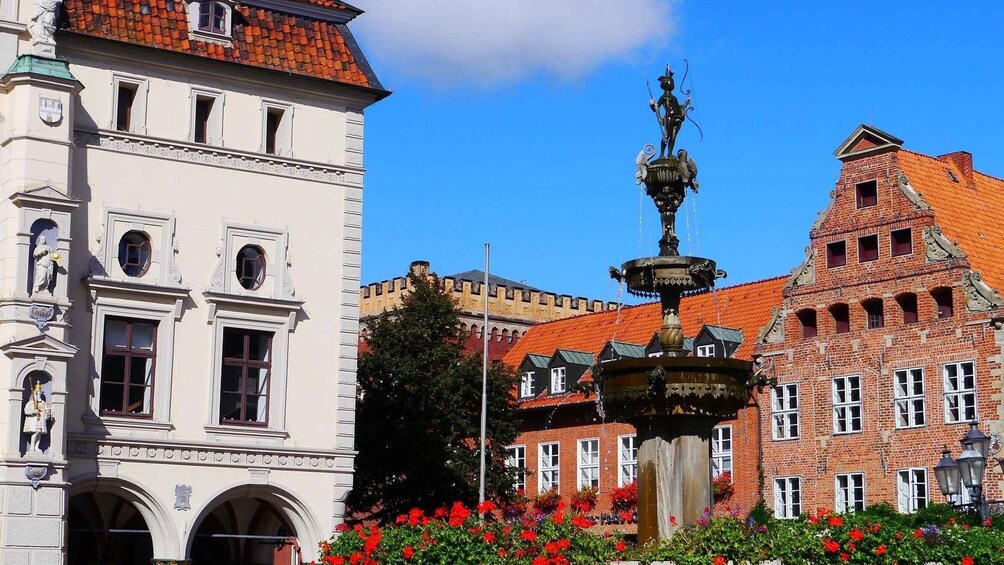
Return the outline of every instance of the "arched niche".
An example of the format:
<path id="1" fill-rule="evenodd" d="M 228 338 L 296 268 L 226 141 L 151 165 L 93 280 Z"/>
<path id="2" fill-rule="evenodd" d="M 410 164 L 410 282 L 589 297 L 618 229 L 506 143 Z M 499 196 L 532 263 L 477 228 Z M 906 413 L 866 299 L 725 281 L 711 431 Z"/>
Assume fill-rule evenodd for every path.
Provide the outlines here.
<path id="1" fill-rule="evenodd" d="M 29 402 L 33 402 L 32 392 L 36 383 L 41 384 L 41 398 L 48 406 L 53 417 L 55 413 L 51 411 L 53 406 L 53 379 L 46 371 L 34 370 L 23 378 L 21 389 L 22 393 L 21 406 L 26 408 Z M 18 449 L 21 456 L 27 456 L 29 440 L 29 434 L 24 430 L 29 417 L 22 408 L 20 423 L 18 427 L 20 434 Z M 39 446 L 44 455 L 50 455 L 51 433 L 44 433 L 40 439 Z M 50 418 L 46 429 L 50 432 L 57 423 Z"/>
<path id="2" fill-rule="evenodd" d="M 39 218 L 33 222 L 30 228 L 30 241 L 27 270 L 28 276 L 25 282 L 27 294 L 35 294 L 34 284 L 36 263 L 35 252 L 39 244 L 40 238 L 45 238 L 46 245 L 55 253 L 58 248 L 59 227 L 53 220 L 46 218 Z M 58 275 L 58 263 L 55 263 L 47 289 L 50 294 L 55 292 L 56 282 Z"/>

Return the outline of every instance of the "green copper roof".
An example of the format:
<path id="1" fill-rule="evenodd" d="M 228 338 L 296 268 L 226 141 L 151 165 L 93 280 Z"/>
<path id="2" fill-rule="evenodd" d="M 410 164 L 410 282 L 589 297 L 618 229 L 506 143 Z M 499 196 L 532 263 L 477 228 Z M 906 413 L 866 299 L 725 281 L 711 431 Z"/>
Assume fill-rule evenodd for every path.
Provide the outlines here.
<path id="1" fill-rule="evenodd" d="M 77 81 L 76 77 L 70 72 L 67 62 L 63 60 L 51 59 L 29 54 L 19 56 L 5 74 L 5 76 L 16 74 L 31 74 L 72 81 Z"/>
<path id="2" fill-rule="evenodd" d="M 559 349 L 555 352 L 555 356 L 560 358 L 569 363 L 578 365 L 591 366 L 593 363 L 593 356 L 591 353 L 569 350 Z"/>
<path id="3" fill-rule="evenodd" d="M 546 368 L 550 359 L 549 357 L 537 354 L 527 354 L 527 355 L 524 361 L 524 365 L 528 362 L 532 364 L 535 368 Z"/>
<path id="4" fill-rule="evenodd" d="M 645 358 L 645 347 L 640 345 L 629 343 L 613 341 L 609 341 L 609 345 L 620 357 L 637 358 Z"/>
<path id="5" fill-rule="evenodd" d="M 703 329 L 707 331 L 711 335 L 713 339 L 740 344 L 743 342 L 743 335 L 742 330 L 712 325 L 705 325 Z"/>

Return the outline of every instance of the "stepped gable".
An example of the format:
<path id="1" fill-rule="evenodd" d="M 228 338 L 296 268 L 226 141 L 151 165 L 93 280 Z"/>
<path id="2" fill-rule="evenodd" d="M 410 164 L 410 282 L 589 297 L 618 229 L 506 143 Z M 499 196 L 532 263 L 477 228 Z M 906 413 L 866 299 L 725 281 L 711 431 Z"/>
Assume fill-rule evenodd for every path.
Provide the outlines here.
<path id="1" fill-rule="evenodd" d="M 985 283 L 996 290 L 1004 289 L 1004 224 L 999 220 L 1000 211 L 1004 209 L 1004 180 L 972 170 L 972 157 L 966 153 L 954 153 L 939 157 L 933 157 L 902 149 L 897 154 L 898 164 L 911 185 L 935 212 L 935 221 L 943 230 L 943 235 L 951 241 L 958 242 L 960 249 L 966 253 L 973 269 L 980 272 Z"/>
<path id="2" fill-rule="evenodd" d="M 288 0 L 286 12 L 257 6 L 252 2 L 236 4 L 234 8 L 232 40 L 204 41 L 190 34 L 186 3 L 181 0 L 65 0 L 65 21 L 61 33 L 76 34 L 293 74 L 328 80 L 377 91 L 380 98 L 387 94 L 373 72 L 345 24 L 362 12 L 346 3 L 330 0 Z M 297 11 L 311 11 L 308 16 Z"/>
<path id="3" fill-rule="evenodd" d="M 518 367 L 528 353 L 552 356 L 557 349 L 583 351 L 598 356 L 608 341 L 646 345 L 661 326 L 661 312 L 659 302 L 622 308 L 620 312 L 612 311 L 589 314 L 533 325 L 502 360 L 513 367 Z M 771 307 L 781 304 L 783 287 L 788 277 L 782 276 L 684 296 L 681 302 L 681 321 L 685 335 L 695 336 L 705 324 L 721 325 L 742 330 L 746 338 L 735 353 L 735 358 L 750 359 L 753 352 L 753 337 L 770 321 Z M 573 393 L 550 396 L 541 396 L 520 402 L 520 408 L 533 408 L 594 401 L 580 394 Z M 587 371 L 581 381 L 591 381 L 591 372 Z"/>

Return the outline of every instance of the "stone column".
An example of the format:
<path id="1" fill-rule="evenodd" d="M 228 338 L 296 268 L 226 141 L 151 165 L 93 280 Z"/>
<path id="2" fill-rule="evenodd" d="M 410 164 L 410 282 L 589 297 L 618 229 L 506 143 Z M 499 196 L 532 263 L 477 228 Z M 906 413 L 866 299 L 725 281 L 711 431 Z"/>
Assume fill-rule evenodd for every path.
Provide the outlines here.
<path id="1" fill-rule="evenodd" d="M 638 442 L 638 496 L 639 524 L 638 537 L 641 544 L 668 537 L 681 525 L 694 523 L 704 515 L 704 510 L 713 506 L 710 465 L 710 441 L 715 419 L 701 416 L 676 415 L 669 417 L 650 417 L 636 423 Z"/>

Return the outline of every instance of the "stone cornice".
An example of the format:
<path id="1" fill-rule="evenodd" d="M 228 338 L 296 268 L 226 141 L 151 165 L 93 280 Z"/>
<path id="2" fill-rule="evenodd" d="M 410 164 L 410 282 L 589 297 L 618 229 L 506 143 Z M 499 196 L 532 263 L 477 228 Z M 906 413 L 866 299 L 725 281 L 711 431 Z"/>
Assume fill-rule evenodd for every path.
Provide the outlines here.
<path id="1" fill-rule="evenodd" d="M 182 442 L 161 440 L 156 438 L 111 438 L 72 433 L 68 437 L 68 459 L 82 458 L 95 458 L 128 461 L 144 461 L 171 464 L 217 466 L 222 467 L 258 467 L 262 468 L 353 473 L 353 459 L 358 452 L 347 450 L 327 450 L 262 446 L 225 445 L 195 441 Z"/>
<path id="2" fill-rule="evenodd" d="M 232 169 L 362 188 L 362 170 L 349 167 L 331 165 L 240 151 L 224 148 L 118 132 L 75 130 L 73 143 L 78 146 L 89 146 L 117 152 L 146 155 L 153 157 Z"/>

